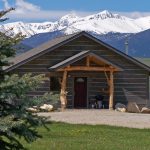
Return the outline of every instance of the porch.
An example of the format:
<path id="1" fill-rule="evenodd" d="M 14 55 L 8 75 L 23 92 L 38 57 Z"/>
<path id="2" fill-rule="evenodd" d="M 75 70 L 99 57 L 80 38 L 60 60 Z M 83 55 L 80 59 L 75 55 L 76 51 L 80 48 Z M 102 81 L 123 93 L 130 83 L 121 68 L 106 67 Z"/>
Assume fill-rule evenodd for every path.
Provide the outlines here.
<path id="1" fill-rule="evenodd" d="M 95 89 L 95 93 L 100 94 L 107 94 L 108 98 L 108 106 L 110 110 L 112 110 L 114 106 L 114 76 L 115 72 L 122 71 L 122 69 L 116 65 L 101 57 L 89 51 L 83 51 L 79 53 L 49 68 L 51 72 L 49 74 L 50 76 L 52 71 L 58 72 L 62 73 L 62 76 L 60 80 L 61 87 L 60 94 L 61 107 L 63 111 L 67 106 L 68 102 L 67 89 L 67 84 L 69 80 L 73 80 L 72 83 L 72 90 L 68 92 L 72 92 L 72 98 L 73 108 L 89 108 L 89 107 L 91 100 L 95 96 L 92 97 L 90 93 L 89 86 L 92 88 L 92 85 L 90 85 L 90 81 L 93 77 L 95 80 L 97 75 L 102 76 L 103 74 L 103 82 L 102 80 L 103 85 L 99 86 Z M 92 78 L 90 74 L 92 74 Z"/>

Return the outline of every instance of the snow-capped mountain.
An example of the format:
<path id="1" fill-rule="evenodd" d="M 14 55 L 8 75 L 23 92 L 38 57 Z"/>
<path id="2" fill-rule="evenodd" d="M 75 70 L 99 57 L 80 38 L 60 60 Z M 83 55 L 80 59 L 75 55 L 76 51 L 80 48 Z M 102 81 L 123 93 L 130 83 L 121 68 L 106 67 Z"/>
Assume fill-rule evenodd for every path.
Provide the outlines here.
<path id="1" fill-rule="evenodd" d="M 0 25 L 0 31 L 4 31 L 10 29 L 11 29 L 11 33 L 10 33 L 12 36 L 20 32 L 27 37 L 29 37 L 36 34 L 50 32 L 65 30 L 65 34 L 71 34 L 75 32 L 82 31 L 86 31 L 91 32 L 95 34 L 106 34 L 110 32 L 117 33 L 137 33 L 146 30 L 150 28 L 150 17 L 145 17 L 137 19 L 133 19 L 122 16 L 118 14 L 114 14 L 106 10 L 99 13 L 92 15 L 84 17 L 80 17 L 75 14 L 69 14 L 64 16 L 59 20 L 54 22 L 34 23 L 29 23 L 17 22 Z"/>

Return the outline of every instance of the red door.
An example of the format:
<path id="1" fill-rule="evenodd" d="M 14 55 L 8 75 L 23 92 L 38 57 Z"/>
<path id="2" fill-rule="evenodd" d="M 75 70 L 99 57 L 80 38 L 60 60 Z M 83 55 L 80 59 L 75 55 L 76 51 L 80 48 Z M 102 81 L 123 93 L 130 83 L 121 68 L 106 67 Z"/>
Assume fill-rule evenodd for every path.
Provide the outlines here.
<path id="1" fill-rule="evenodd" d="M 87 78 L 85 77 L 78 77 L 74 79 L 74 107 L 77 108 L 82 108 L 87 107 Z"/>

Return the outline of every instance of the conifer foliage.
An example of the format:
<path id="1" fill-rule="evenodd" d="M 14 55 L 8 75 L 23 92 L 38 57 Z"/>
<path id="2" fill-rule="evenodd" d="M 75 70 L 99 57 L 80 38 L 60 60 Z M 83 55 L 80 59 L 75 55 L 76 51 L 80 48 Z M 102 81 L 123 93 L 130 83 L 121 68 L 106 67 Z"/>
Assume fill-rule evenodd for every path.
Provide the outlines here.
<path id="1" fill-rule="evenodd" d="M 36 98 L 29 98 L 26 93 L 37 88 L 45 78 L 43 75 L 40 75 L 32 76 L 32 74 L 26 74 L 21 77 L 18 76 L 20 75 L 6 73 L 3 69 L 9 65 L 10 65 L 10 57 L 14 57 L 15 55 L 15 46 L 22 38 L 22 36 L 18 35 L 14 36 L 16 37 L 11 37 L 7 36 L 7 32 L 10 32 L 8 31 L 4 32 L 6 33 L 0 33 L 0 149 L 3 150 L 12 150 L 10 149 L 16 150 L 25 149 L 20 141 L 20 138 L 24 138 L 27 142 L 31 142 L 37 139 L 39 136 L 36 130 L 36 127 L 44 123 L 43 120 L 36 115 L 34 115 L 26 111 L 27 107 L 31 106 L 30 105 L 30 102 L 36 101 Z M 5 16 L 4 15 L 13 10 L 15 9 L 11 8 L 3 12 L 2 10 L 0 13 L 0 21 L 1 23 L 6 20 L 8 19 L 3 17 Z"/>

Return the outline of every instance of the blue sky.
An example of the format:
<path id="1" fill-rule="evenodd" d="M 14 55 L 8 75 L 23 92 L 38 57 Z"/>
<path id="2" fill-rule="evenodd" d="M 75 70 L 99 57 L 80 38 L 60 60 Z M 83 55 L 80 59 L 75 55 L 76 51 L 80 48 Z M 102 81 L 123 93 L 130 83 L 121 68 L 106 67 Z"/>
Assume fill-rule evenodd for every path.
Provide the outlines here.
<path id="1" fill-rule="evenodd" d="M 44 8 L 42 9 L 60 10 L 72 10 L 89 11 L 97 11 L 101 10 L 106 9 L 113 11 L 149 11 L 150 9 L 150 0 L 27 0 L 32 3 L 32 2 L 37 5 L 39 5 Z"/>
<path id="2" fill-rule="evenodd" d="M 118 13 L 132 18 L 135 18 L 143 16 L 150 16 L 150 0 L 0 0 L 0 9 L 8 8 L 12 6 L 16 8 L 16 11 L 11 13 L 9 16 L 10 17 L 12 21 L 25 21 L 29 22 L 40 21 L 46 21 L 55 20 L 66 14 L 74 12 L 75 13 L 80 16 L 85 16 L 90 14 L 97 13 L 103 10 L 108 10 L 112 12 Z"/>

